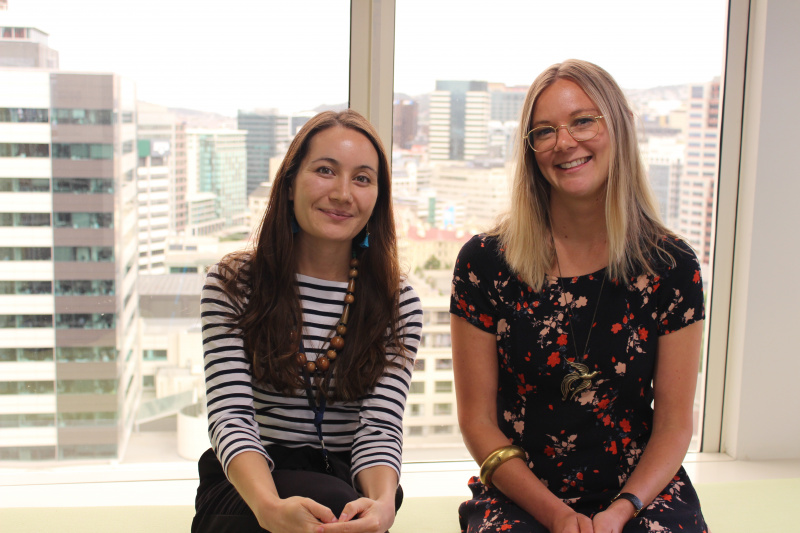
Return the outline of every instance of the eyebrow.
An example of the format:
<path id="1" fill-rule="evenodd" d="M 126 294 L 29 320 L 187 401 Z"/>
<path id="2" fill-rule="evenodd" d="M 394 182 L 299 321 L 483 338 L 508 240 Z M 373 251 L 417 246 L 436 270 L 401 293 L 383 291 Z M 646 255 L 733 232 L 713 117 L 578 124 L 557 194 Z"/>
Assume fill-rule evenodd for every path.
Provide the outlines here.
<path id="1" fill-rule="evenodd" d="M 584 108 L 573 111 L 570 115 L 573 118 L 581 116 L 596 116 L 599 114 L 599 110 L 595 108 Z M 531 127 L 535 127 L 539 125 L 545 124 L 549 124 L 550 121 L 545 120 L 541 120 L 531 124 Z"/>
<path id="2" fill-rule="evenodd" d="M 328 162 L 337 166 L 341 166 L 340 165 L 339 161 L 334 158 L 330 157 L 321 157 L 311 161 L 312 164 L 317 163 L 323 161 Z M 378 172 L 370 166 L 365 164 L 363 164 L 356 167 L 356 169 L 366 169 L 371 171 L 377 174 Z"/>

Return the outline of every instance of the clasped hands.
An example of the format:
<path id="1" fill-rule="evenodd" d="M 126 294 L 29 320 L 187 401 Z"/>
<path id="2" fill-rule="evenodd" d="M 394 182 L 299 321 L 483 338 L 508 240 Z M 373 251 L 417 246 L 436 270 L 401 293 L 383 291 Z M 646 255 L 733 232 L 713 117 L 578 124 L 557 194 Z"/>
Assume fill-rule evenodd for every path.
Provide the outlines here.
<path id="1" fill-rule="evenodd" d="M 266 510 L 257 517 L 260 525 L 272 533 L 385 533 L 393 523 L 395 515 L 394 501 L 384 502 L 363 497 L 346 504 L 340 516 L 335 516 L 331 509 L 309 498 L 301 497 L 291 497 L 280 500 L 274 509 Z"/>
<path id="2" fill-rule="evenodd" d="M 623 505 L 612 505 L 604 511 L 598 513 L 592 518 L 574 511 L 562 515 L 555 520 L 550 527 L 550 533 L 620 533 L 627 522 L 632 516 Z"/>

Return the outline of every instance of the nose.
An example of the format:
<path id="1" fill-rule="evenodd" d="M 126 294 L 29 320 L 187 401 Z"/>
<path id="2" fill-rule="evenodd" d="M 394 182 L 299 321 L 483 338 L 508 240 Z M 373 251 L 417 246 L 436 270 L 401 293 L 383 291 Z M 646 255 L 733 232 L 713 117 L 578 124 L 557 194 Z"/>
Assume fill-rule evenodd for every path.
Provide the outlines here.
<path id="1" fill-rule="evenodd" d="M 556 144 L 554 148 L 556 150 L 563 150 L 569 148 L 578 144 L 578 142 L 573 138 L 568 129 L 568 126 L 564 125 L 561 125 L 556 128 Z"/>
<path id="2" fill-rule="evenodd" d="M 340 176 L 335 181 L 335 183 L 332 187 L 330 195 L 331 199 L 340 202 L 348 202 L 352 200 L 352 196 L 350 188 L 351 186 L 350 179 L 346 176 Z"/>

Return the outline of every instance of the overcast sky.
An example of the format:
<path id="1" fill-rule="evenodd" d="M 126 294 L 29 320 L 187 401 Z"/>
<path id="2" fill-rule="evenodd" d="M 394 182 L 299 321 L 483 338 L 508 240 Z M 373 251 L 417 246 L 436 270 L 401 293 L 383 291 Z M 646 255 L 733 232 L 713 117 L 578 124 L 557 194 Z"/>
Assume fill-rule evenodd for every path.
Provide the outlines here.
<path id="1" fill-rule="evenodd" d="M 0 14 L 0 20 L 18 21 L 49 33 L 49 45 L 59 51 L 62 70 L 116 72 L 137 81 L 138 99 L 168 106 L 200 109 L 235 115 L 237 109 L 276 108 L 291 112 L 347 101 L 349 28 L 349 0 L 9 0 L 9 12 Z M 397 0 L 395 90 L 413 95 L 433 91 L 436 79 L 467 79 L 528 85 L 543 68 L 572 56 L 593 61 L 608 70 L 625 89 L 708 81 L 721 73 L 724 59 L 727 0 Z"/>

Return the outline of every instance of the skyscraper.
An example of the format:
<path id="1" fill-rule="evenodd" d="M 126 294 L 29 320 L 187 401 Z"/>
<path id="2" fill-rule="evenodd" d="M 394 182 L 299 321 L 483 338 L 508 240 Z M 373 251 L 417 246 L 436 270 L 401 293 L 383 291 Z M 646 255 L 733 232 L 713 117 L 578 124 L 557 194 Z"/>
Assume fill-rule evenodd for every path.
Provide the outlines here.
<path id="1" fill-rule="evenodd" d="M 243 227 L 247 226 L 247 175 L 246 132 L 239 130 L 209 129 L 186 129 L 187 147 L 187 185 L 189 192 L 188 200 L 190 204 L 188 225 L 192 234 L 196 235 L 209 234 L 209 221 L 216 221 L 210 225 L 217 229 Z M 198 231 L 198 225 L 206 228 Z"/>
<path id="2" fill-rule="evenodd" d="M 484 81 L 436 81 L 436 90 L 430 96 L 429 144 L 429 155 L 431 160 L 473 160 L 487 155 L 489 139 L 488 126 L 490 115 L 490 95 L 488 91 L 488 83 Z"/>
<path id="3" fill-rule="evenodd" d="M 28 63 L 30 47 L 9 47 L 2 41 L 4 64 L 18 67 L 0 67 L 0 226 L 0 386 L 0 460 L 34 460 L 120 457 L 124 452 L 141 389 L 137 337 L 136 161 L 135 85 L 114 74 L 71 73 L 45 69 L 49 65 Z M 46 35 L 33 27 L 12 27 L 0 20 L 4 36 Z M 40 55 L 58 57 L 43 50 L 46 40 L 38 40 Z"/>
<path id="4" fill-rule="evenodd" d="M 719 129 L 720 82 L 718 78 L 704 84 L 694 84 L 690 86 L 689 105 L 689 118 L 684 172 L 680 183 L 679 202 L 678 231 L 687 238 L 696 251 L 701 264 L 705 268 L 709 265 L 713 254 L 712 241 L 714 230 L 717 179 L 719 163 Z"/>
<path id="5" fill-rule="evenodd" d="M 277 110 L 271 109 L 269 110 L 259 110 L 250 112 L 239 110 L 237 116 L 237 129 L 247 131 L 246 141 L 247 163 L 247 181 L 246 196 L 251 193 L 263 182 L 269 181 L 269 169 L 270 159 L 283 151 L 288 147 L 289 137 L 289 117 L 278 114 Z"/>

